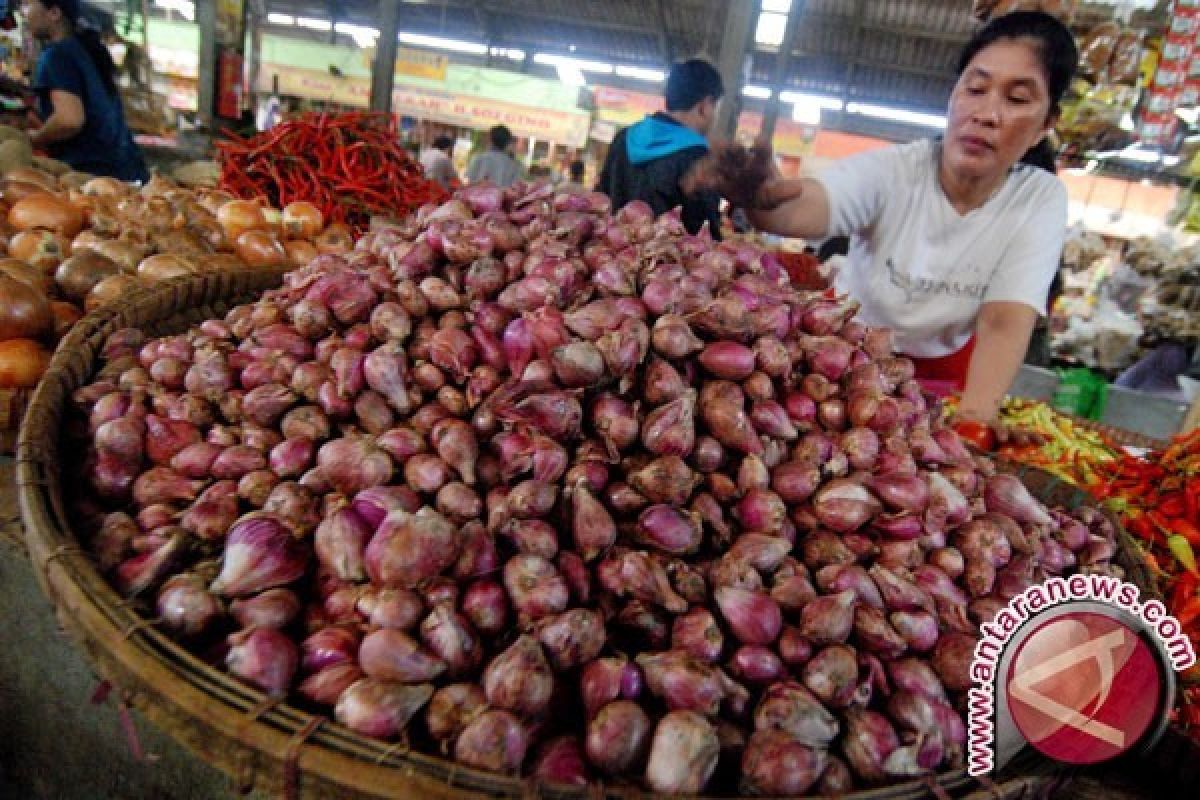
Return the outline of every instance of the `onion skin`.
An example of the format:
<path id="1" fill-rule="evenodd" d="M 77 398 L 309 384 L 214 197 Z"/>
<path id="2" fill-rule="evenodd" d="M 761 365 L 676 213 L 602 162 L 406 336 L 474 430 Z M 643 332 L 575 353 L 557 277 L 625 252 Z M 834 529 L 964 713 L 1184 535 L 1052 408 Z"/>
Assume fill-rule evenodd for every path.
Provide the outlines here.
<path id="1" fill-rule="evenodd" d="M 482 689 L 478 685 L 467 683 L 454 683 L 438 689 L 433 695 L 426 710 L 426 722 L 428 730 L 435 740 L 442 742 L 454 741 L 469 722 L 486 709 L 486 698 Z"/>
<path id="2" fill-rule="evenodd" d="M 585 745 L 589 761 L 604 773 L 615 776 L 629 772 L 644 758 L 650 739 L 651 721 L 639 705 L 628 700 L 617 700 L 601 708 L 588 724 Z"/>
<path id="3" fill-rule="evenodd" d="M 799 742 L 814 748 L 824 749 L 836 738 L 840 730 L 840 723 L 825 707 L 818 698 L 797 682 L 785 681 L 773 684 L 765 690 L 753 717 L 755 731 L 778 730 Z"/>
<path id="4" fill-rule="evenodd" d="M 724 637 L 713 616 L 708 610 L 701 608 L 692 608 L 685 614 L 675 618 L 672 629 L 671 638 L 672 648 L 686 653 L 696 659 L 711 664 L 716 664 L 720 660 L 724 645 Z"/>
<path id="5" fill-rule="evenodd" d="M 777 639 L 782 627 L 782 617 L 779 607 L 768 595 L 731 587 L 720 587 L 714 593 L 714 597 L 723 617 L 737 639 L 744 644 L 769 645 Z"/>
<path id="6" fill-rule="evenodd" d="M 269 627 L 279 629 L 286 628 L 299 616 L 302 606 L 298 596 L 292 590 L 281 588 L 274 588 L 246 598 L 235 599 L 230 606 L 230 613 L 243 628 L 260 627 Z"/>
<path id="7" fill-rule="evenodd" d="M 456 760 L 467 765 L 502 773 L 517 773 L 524 761 L 529 744 L 529 734 L 519 719 L 511 713 L 500 710 L 487 710 L 472 720 L 458 737 L 455 744 L 454 755 Z"/>
<path id="8" fill-rule="evenodd" d="M 741 787 L 746 793 L 773 796 L 796 796 L 804 794 L 817 780 L 825 769 L 826 759 L 824 751 L 814 749 L 799 742 L 780 731 L 767 730 L 756 732 L 748 741 L 741 765 L 742 774 Z"/>
<path id="9" fill-rule="evenodd" d="M 535 715 L 545 710 L 549 703 L 554 689 L 554 678 L 543 651 L 536 639 L 527 635 L 521 635 L 509 648 L 498 655 L 488 664 L 483 673 L 482 684 L 490 705 L 524 715 Z"/>
<path id="10" fill-rule="evenodd" d="M 414 515 L 400 510 L 391 512 L 367 545 L 365 556 L 366 571 L 374 584 L 399 588 L 414 588 L 424 580 L 437 576 L 452 565 L 458 557 L 461 544 L 456 529 L 445 517 L 425 507 Z"/>
<path id="11" fill-rule="evenodd" d="M 225 662 L 231 673 L 274 696 L 281 696 L 287 691 L 298 668 L 299 656 L 295 643 L 287 636 L 271 628 L 253 628 L 232 635 L 229 640 L 230 648 Z"/>
<path id="12" fill-rule="evenodd" d="M 380 680 L 417 684 L 433 680 L 446 672 L 447 664 L 422 646 L 417 641 L 400 630 L 389 628 L 381 628 L 365 636 L 359 648 L 358 659 L 361 667 L 368 676 Z"/>
<path id="13" fill-rule="evenodd" d="M 900 745 L 896 732 L 887 718 L 876 712 L 851 709 L 846 714 L 846 730 L 842 748 L 843 754 L 857 776 L 869 783 L 875 784 L 883 782 L 887 776 L 883 769 L 883 763 Z"/>
<path id="14" fill-rule="evenodd" d="M 11 339 L 7 341 L 0 341 L 0 388 L 33 388 L 38 384 L 49 365 L 51 354 L 37 342 L 29 339 Z"/>
<path id="15" fill-rule="evenodd" d="M 209 589 L 215 593 L 228 596 L 242 596 L 295 581 L 302 575 L 307 565 L 306 553 L 298 544 L 285 524 L 279 518 L 269 514 L 252 514 L 241 518 L 229 531 L 222 570 Z"/>
<path id="16" fill-rule="evenodd" d="M 338 699 L 335 709 L 336 720 L 357 733 L 387 740 L 396 738 L 407 726 L 409 722 L 432 697 L 434 689 L 430 684 L 408 685 L 369 678 L 364 678 L 349 686 Z"/>
<path id="17" fill-rule="evenodd" d="M 195 637 L 209 629 L 221 612 L 221 606 L 216 597 L 209 593 L 202 577 L 192 573 L 182 573 L 167 580 L 159 591 L 157 605 L 159 617 L 167 629 L 182 637 Z"/>
<path id="18" fill-rule="evenodd" d="M 715 770 L 720 750 L 720 744 L 715 730 L 704 717 L 692 711 L 672 711 L 661 720 L 655 730 L 646 771 L 646 784 L 655 791 L 672 794 L 694 794 L 702 791 Z"/>

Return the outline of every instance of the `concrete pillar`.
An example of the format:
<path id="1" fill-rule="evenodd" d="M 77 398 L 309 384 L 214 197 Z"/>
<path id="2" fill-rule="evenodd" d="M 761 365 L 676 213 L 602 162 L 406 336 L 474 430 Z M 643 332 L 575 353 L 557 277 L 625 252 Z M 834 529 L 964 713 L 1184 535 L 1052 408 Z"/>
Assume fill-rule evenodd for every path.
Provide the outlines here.
<path id="1" fill-rule="evenodd" d="M 736 129 L 736 121 L 741 109 L 741 92 L 748 48 L 758 7 L 757 0 L 729 0 L 725 17 L 724 32 L 718 57 L 717 67 L 722 77 L 726 92 L 724 100 L 721 104 L 713 131 L 713 135 L 720 138 L 731 138 Z"/>
<path id="2" fill-rule="evenodd" d="M 195 0 L 195 16 L 199 34 L 198 55 L 198 109 L 201 125 L 206 130 L 212 130 L 215 106 L 216 78 L 216 0 Z"/>
<path id="3" fill-rule="evenodd" d="M 804 0 L 793 0 L 788 16 L 783 39 L 776 57 L 774 74 L 771 85 L 772 95 L 767 102 L 760 136 L 770 139 L 773 135 L 781 105 L 780 95 L 786 83 L 800 18 L 804 10 Z"/>
<path id="4" fill-rule="evenodd" d="M 399 18 L 400 0 L 379 0 L 379 14 L 378 27 L 380 32 L 372 71 L 371 82 L 370 110 L 387 113 L 391 112 Z"/>

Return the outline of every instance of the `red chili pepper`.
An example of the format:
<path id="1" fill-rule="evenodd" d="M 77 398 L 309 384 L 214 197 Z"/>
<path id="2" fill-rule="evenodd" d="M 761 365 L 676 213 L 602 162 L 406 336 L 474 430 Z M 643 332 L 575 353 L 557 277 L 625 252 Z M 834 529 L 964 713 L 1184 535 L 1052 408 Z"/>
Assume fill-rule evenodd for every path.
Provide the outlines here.
<path id="1" fill-rule="evenodd" d="M 429 202 L 442 202 L 448 194 L 439 186 L 426 180 L 420 167 L 399 144 L 395 118 L 363 111 L 338 114 L 308 114 L 289 118 L 269 132 L 244 140 L 232 137 L 216 145 L 221 163 L 221 186 L 241 197 L 260 197 L 279 208 L 296 199 L 307 199 L 321 209 L 328 222 L 348 222 L 357 231 L 362 231 L 373 215 L 402 216 Z"/>
<path id="2" fill-rule="evenodd" d="M 1189 599 L 1178 609 L 1173 614 L 1184 630 L 1190 630 L 1197 621 L 1200 620 L 1200 595 L 1194 595 Z"/>
<path id="3" fill-rule="evenodd" d="M 1139 539 L 1145 542 L 1149 543 L 1162 542 L 1163 536 L 1156 528 L 1145 514 L 1141 514 L 1127 519 L 1127 528 Z"/>
<path id="4" fill-rule="evenodd" d="M 1186 572 L 1179 575 L 1172 584 L 1168 601 L 1169 609 L 1173 615 L 1197 594 L 1197 588 L 1200 584 L 1200 580 L 1194 575 Z"/>
<path id="5" fill-rule="evenodd" d="M 1169 521 L 1169 529 L 1174 533 L 1182 536 L 1189 541 L 1191 545 L 1200 547 L 1200 531 L 1195 524 L 1184 518 L 1179 518 Z"/>
<path id="6" fill-rule="evenodd" d="M 1157 505 L 1157 510 L 1166 517 L 1181 517 L 1185 511 L 1184 493 L 1181 491 L 1173 491 L 1168 494 L 1161 496 Z"/>

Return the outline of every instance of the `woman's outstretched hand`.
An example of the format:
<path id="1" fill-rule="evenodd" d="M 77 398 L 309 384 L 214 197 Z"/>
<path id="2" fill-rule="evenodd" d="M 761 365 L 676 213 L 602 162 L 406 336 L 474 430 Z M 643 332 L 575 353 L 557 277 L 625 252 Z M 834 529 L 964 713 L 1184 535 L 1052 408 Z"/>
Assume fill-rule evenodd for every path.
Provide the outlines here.
<path id="1" fill-rule="evenodd" d="M 681 181 L 681 187 L 685 193 L 691 194 L 703 190 L 715 191 L 727 199 L 732 205 L 749 210 L 771 210 L 804 194 L 803 180 L 783 178 L 775 165 L 769 141 L 760 140 L 748 149 L 735 142 L 721 140 L 712 144 L 709 153 L 697 162 Z"/>

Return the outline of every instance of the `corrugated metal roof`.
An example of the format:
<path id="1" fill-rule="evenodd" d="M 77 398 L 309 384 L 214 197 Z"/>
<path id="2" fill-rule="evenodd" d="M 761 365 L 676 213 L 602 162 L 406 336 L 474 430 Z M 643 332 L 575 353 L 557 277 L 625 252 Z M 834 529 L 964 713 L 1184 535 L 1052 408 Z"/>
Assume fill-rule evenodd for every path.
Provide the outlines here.
<path id="1" fill-rule="evenodd" d="M 953 80 L 958 52 L 978 25 L 968 0 L 792 0 L 792 12 L 800 15 L 785 87 L 930 111 L 943 108 Z M 587 59 L 665 69 L 668 60 L 703 54 L 715 60 L 724 36 L 729 2 L 757 3 L 753 0 L 461 0 L 401 0 L 400 19 L 401 30 L 519 48 L 529 52 L 553 52 Z M 259 0 L 268 11 L 344 21 L 373 26 L 377 12 L 377 0 Z M 749 80 L 761 84 L 774 80 L 777 54 L 770 48 L 755 48 L 750 61 Z M 1075 18 L 1083 29 L 1112 14 L 1111 5 L 1082 2 Z M 652 84 L 632 82 L 627 87 L 653 91 Z M 525 65 L 538 73 L 554 74 L 540 67 Z M 1143 15 L 1141 21 L 1157 19 L 1152 15 Z"/>

